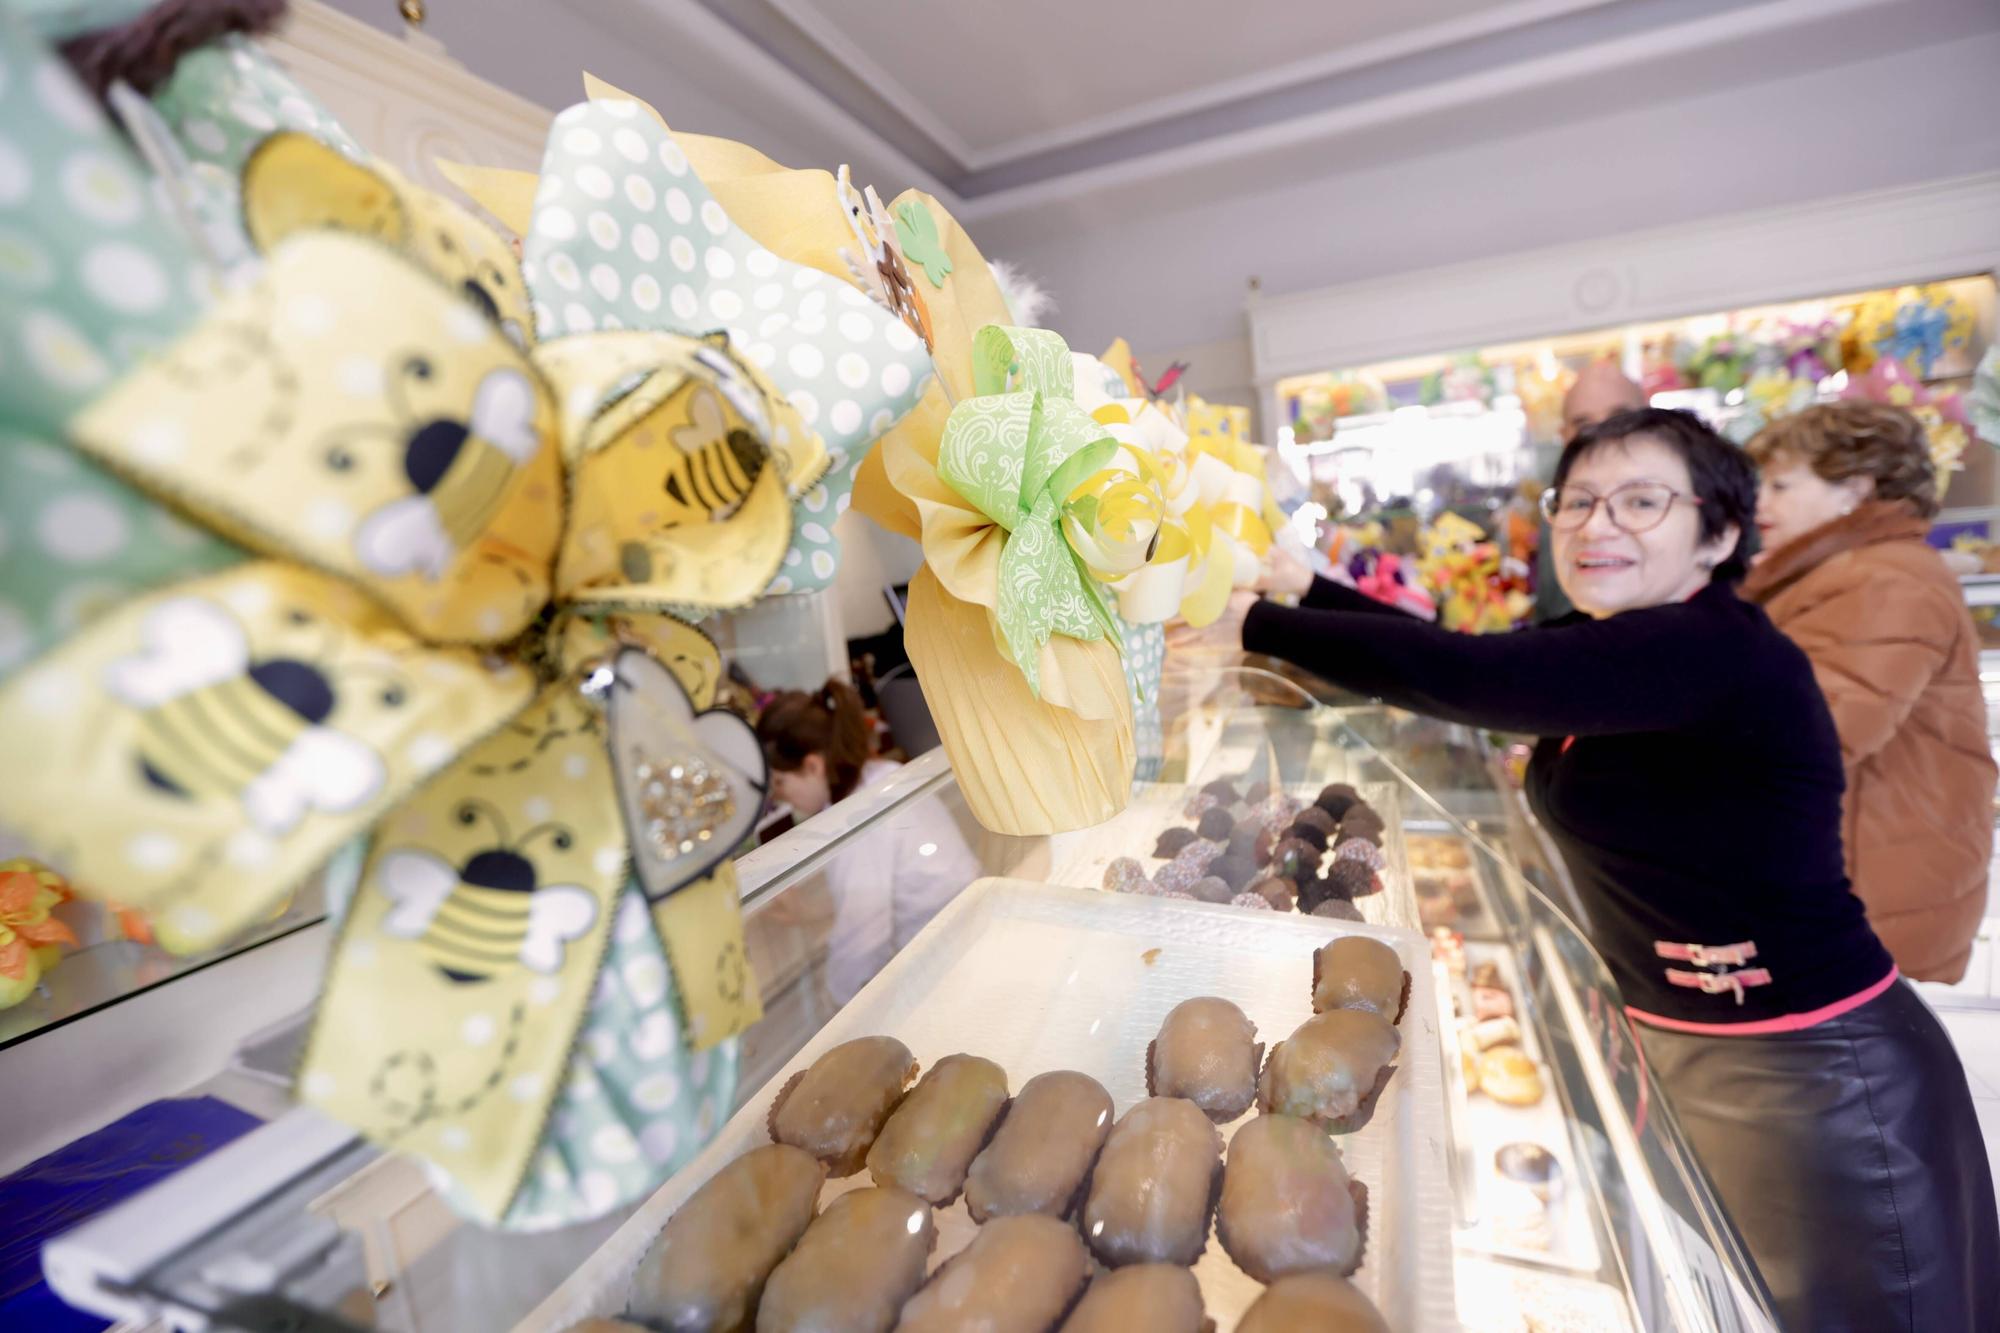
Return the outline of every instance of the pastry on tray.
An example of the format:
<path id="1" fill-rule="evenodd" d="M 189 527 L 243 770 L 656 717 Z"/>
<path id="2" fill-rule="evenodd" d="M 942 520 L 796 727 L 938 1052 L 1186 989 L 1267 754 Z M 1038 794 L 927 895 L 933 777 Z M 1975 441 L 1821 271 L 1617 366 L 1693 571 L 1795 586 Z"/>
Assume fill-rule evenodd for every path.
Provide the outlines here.
<path id="1" fill-rule="evenodd" d="M 893 1188 L 860 1188 L 836 1197 L 805 1232 L 796 1246 L 771 1275 L 757 1312 L 756 1333 L 885 1333 L 893 1327 L 904 1304 L 923 1282 L 928 1260 L 938 1235 L 929 1205 L 906 1191 Z"/>
<path id="2" fill-rule="evenodd" d="M 1512 1142 L 1502 1146 L 1495 1154 L 1495 1167 L 1501 1176 L 1527 1188 L 1545 1202 L 1561 1191 L 1561 1170 L 1559 1162 L 1547 1148 L 1533 1142 Z"/>
<path id="3" fill-rule="evenodd" d="M 1312 1008 L 1317 1013 L 1337 1009 L 1359 1009 L 1378 1014 L 1395 1023 L 1400 1021 L 1408 1001 L 1410 977 L 1394 947 L 1365 935 L 1351 935 L 1338 938 L 1314 953 Z"/>
<path id="4" fill-rule="evenodd" d="M 1272 1284 L 1245 1313 L 1235 1333 L 1387 1333 L 1390 1327 L 1366 1296 L 1347 1279 L 1323 1272 L 1295 1274 Z"/>
<path id="5" fill-rule="evenodd" d="M 769 1111 L 768 1128 L 774 1141 L 800 1147 L 826 1163 L 831 1175 L 841 1178 L 859 1171 L 878 1132 L 917 1075 L 918 1065 L 908 1048 L 894 1038 L 878 1036 L 855 1039 L 834 1047 L 784 1085 Z"/>
<path id="6" fill-rule="evenodd" d="M 1242 1115 L 1254 1103 L 1264 1046 L 1256 1041 L 1256 1027 L 1233 1002 L 1217 997 L 1197 997 L 1183 1002 L 1169 1012 L 1147 1054 L 1147 1086 L 1150 1096 L 1187 1098 L 1215 1123 L 1226 1123 Z"/>
<path id="7" fill-rule="evenodd" d="M 1401 1044 L 1396 1028 L 1382 1016 L 1362 1010 L 1342 1009 L 1314 1015 L 1271 1051 L 1260 1080 L 1259 1107 L 1266 1112 L 1301 1116 L 1336 1132 L 1352 1132 L 1365 1124 L 1390 1076 Z"/>
<path id="8" fill-rule="evenodd" d="M 1061 1327 L 1063 1333 L 1203 1333 L 1214 1328 L 1207 1318 L 1198 1282 L 1189 1268 L 1168 1264 L 1140 1264 L 1104 1272 L 1094 1280 L 1082 1300 Z"/>
<path id="9" fill-rule="evenodd" d="M 1544 1094 L 1544 1087 L 1535 1064 L 1519 1047 L 1508 1045 L 1485 1050 L 1478 1058 L 1478 1075 L 1479 1089 L 1494 1100 L 1510 1105 L 1526 1106 L 1539 1102 Z"/>
<path id="10" fill-rule="evenodd" d="M 961 1192 L 970 1163 L 986 1142 L 1008 1101 L 1006 1072 L 989 1059 L 957 1053 L 937 1061 L 896 1108 L 876 1138 L 865 1159 L 875 1184 L 900 1186 L 938 1207 L 948 1206 Z"/>
<path id="11" fill-rule="evenodd" d="M 897 1329 L 910 1333 L 1053 1333 L 1090 1279 L 1094 1264 L 1073 1226 L 1037 1213 L 995 1219 L 981 1227 L 968 1245 L 945 1263 L 904 1306 Z"/>
<path id="12" fill-rule="evenodd" d="M 1135 1105 L 1113 1126 L 1093 1173 L 1083 1212 L 1083 1233 L 1092 1251 L 1109 1267 L 1162 1261 L 1192 1266 L 1206 1246 L 1210 1218 L 1220 1185 L 1222 1139 L 1216 1128 L 1195 1104 L 1182 1098 L 1152 1097 Z"/>
<path id="13" fill-rule="evenodd" d="M 1236 828 L 1236 821 L 1225 809 L 1219 807 L 1208 810 L 1200 816 L 1196 826 L 1197 836 L 1208 841 L 1226 844 Z"/>
<path id="14" fill-rule="evenodd" d="M 1359 1266 L 1365 1241 L 1366 1197 L 1364 1186 L 1350 1177 L 1338 1147 L 1318 1125 L 1288 1115 L 1264 1115 L 1246 1122 L 1231 1139 L 1216 1222 L 1216 1238 L 1240 1269 L 1265 1284 L 1293 1273 L 1322 1270 L 1350 1276 Z"/>
<path id="15" fill-rule="evenodd" d="M 670 1333 L 730 1333 L 751 1328 L 766 1280 L 812 1221 L 826 1169 L 813 1155 L 790 1145 L 772 1144 L 755 1148 L 725 1165 L 682 1204 L 649 1247 L 634 1274 L 627 1312 L 652 1328 Z"/>
<path id="16" fill-rule="evenodd" d="M 1350 785 L 1336 783 L 1323 787 L 1316 797 L 1315 805 L 1336 820 L 1343 818 L 1349 810 L 1361 803 L 1361 798 L 1357 790 Z"/>
<path id="17" fill-rule="evenodd" d="M 1162 830 L 1157 837 L 1152 856 L 1157 859 L 1167 859 L 1176 855 L 1199 836 L 1193 829 L 1175 826 Z"/>
<path id="18" fill-rule="evenodd" d="M 1097 1080 L 1075 1071 L 1059 1070 L 1036 1075 L 1016 1094 L 991 1140 L 971 1163 L 964 1192 L 968 1210 L 976 1223 L 996 1216 L 1035 1213 L 1064 1218 L 1072 1212 L 1110 1128 L 1114 1106 L 1111 1097 Z"/>

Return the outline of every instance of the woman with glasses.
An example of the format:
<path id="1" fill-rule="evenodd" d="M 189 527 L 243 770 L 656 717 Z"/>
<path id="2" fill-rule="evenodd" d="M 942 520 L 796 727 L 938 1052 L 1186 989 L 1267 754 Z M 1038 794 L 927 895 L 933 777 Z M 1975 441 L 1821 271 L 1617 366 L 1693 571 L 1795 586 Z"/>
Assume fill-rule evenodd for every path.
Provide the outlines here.
<path id="1" fill-rule="evenodd" d="M 1526 778 L 1530 802 L 1563 853 L 1650 1065 L 1764 1277 L 1786 1329 L 1961 1330 L 2000 1328 L 2000 1234 L 1993 1185 L 1964 1072 L 1941 1025 L 1899 975 L 1847 882 L 1841 839 L 1842 760 L 1838 736 L 1806 656 L 1733 588 L 1745 574 L 1757 483 L 1748 459 L 1691 414 L 1644 408 L 1613 417 L 1566 447 L 1547 498 L 1557 575 L 1578 613 L 1543 628 L 1496 636 L 1459 636 L 1396 613 L 1280 559 L 1269 590 L 1301 595 L 1298 608 L 1239 596 L 1241 646 L 1288 659 L 1354 691 L 1449 720 L 1540 737 Z"/>
<path id="2" fill-rule="evenodd" d="M 1995 775 L 1979 673 L 1977 634 L 1957 580 L 1926 540 L 1939 492 L 1923 426 L 1904 409 L 1858 400 L 1810 407 L 1771 424 L 1747 446 L 1762 472 L 1757 519 L 1766 549 L 1743 588 L 1808 655 L 1831 708 L 1847 769 L 1844 831 L 1848 873 L 1876 931 L 1906 977 L 1950 983 L 1963 978 L 1987 898 Z"/>

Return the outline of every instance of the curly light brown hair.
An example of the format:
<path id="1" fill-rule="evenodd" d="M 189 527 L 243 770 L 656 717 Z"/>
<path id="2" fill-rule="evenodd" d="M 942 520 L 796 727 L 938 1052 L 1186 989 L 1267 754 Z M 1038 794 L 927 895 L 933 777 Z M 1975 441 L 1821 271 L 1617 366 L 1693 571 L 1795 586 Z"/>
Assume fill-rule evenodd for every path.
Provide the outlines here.
<path id="1" fill-rule="evenodd" d="M 1745 448 L 1761 467 L 1778 458 L 1796 458 L 1823 479 L 1835 483 L 1862 475 L 1873 479 L 1877 499 L 1907 501 L 1921 517 L 1935 516 L 1940 506 L 1938 484 L 1924 427 L 1909 411 L 1891 405 L 1855 400 L 1816 405 L 1776 420 L 1759 432 Z"/>

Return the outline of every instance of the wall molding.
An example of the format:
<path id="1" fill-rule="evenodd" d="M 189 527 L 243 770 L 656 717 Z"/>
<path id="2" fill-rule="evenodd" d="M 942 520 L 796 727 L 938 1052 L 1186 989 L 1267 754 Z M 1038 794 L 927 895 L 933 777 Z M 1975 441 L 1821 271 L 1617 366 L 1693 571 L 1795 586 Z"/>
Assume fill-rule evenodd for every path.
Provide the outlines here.
<path id="1" fill-rule="evenodd" d="M 2000 266 L 2000 171 L 1732 215 L 1581 243 L 1414 271 L 1288 295 L 1254 298 L 1248 305 L 1253 370 L 1266 409 L 1275 407 L 1274 382 L 1285 376 L 1352 367 L 1390 359 L 1989 271 Z"/>
<path id="2" fill-rule="evenodd" d="M 422 184 L 457 197 L 458 193 L 433 165 L 439 157 L 488 165 L 538 170 L 553 112 L 481 78 L 447 55 L 441 43 L 418 32 L 398 39 L 314 0 L 293 4 L 288 22 L 266 42 L 271 52 L 370 150 Z"/>

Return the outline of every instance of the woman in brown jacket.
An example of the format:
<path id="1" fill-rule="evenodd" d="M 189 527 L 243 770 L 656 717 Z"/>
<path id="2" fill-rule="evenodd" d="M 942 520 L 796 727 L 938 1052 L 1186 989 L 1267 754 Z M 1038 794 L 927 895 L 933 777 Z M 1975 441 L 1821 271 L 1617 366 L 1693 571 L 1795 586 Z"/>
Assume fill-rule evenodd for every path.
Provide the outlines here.
<path id="1" fill-rule="evenodd" d="M 1872 924 L 1904 976 L 1952 983 L 1962 978 L 1985 905 L 1993 840 L 1995 775 L 1977 663 L 1978 641 L 1957 582 L 1924 538 L 1938 506 L 1938 487 L 1921 424 L 1901 408 L 1846 401 L 1810 408 L 1769 425 L 1748 446 L 1763 471 L 1756 519 L 1766 548 L 1742 589 L 1807 653 L 1836 722 L 1847 775 L 1843 830 L 1849 875 Z"/>

